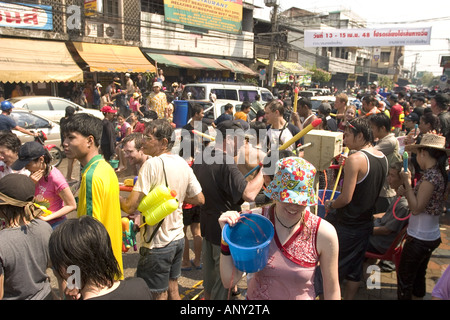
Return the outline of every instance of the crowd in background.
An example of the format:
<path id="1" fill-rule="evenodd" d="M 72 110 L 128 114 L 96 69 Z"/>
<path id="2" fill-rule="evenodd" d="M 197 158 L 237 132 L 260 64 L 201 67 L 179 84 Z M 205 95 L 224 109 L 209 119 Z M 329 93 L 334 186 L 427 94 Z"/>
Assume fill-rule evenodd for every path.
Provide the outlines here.
<path id="1" fill-rule="evenodd" d="M 425 292 L 424 279 L 431 253 L 440 245 L 439 216 L 446 211 L 450 130 L 449 97 L 444 91 L 404 91 L 388 92 L 374 84 L 363 90 L 329 90 L 334 97 L 313 110 L 311 100 L 300 95 L 296 102 L 293 87 L 273 93 L 277 97 L 263 106 L 259 96 L 253 101 L 244 101 L 238 111 L 230 104 L 211 126 L 203 125 L 203 107 L 193 101 L 191 122 L 182 128 L 190 133 L 182 138 L 191 147 L 188 153 L 173 154 L 174 109 L 173 100 L 181 97 L 182 88 L 178 81 L 168 84 L 161 69 L 150 84 L 140 73 L 133 80 L 130 74 L 124 74 L 124 81 L 116 74 L 106 86 L 99 83 L 89 85 L 72 98 L 79 104 L 101 110 L 105 116 L 103 120 L 84 114 L 66 115 L 61 137 L 66 156 L 81 164 L 77 203 L 67 181 L 72 179 L 49 165 L 48 155 L 43 146 L 32 143 L 21 144 L 12 132 L 1 132 L 0 146 L 3 168 L 0 184 L 0 216 L 2 223 L 0 234 L 0 297 L 7 299 L 53 299 L 46 272 L 50 266 L 59 280 L 60 298 L 89 299 L 180 299 L 177 280 L 183 272 L 202 269 L 206 299 L 227 299 L 231 293 L 239 295 L 236 284 L 239 274 L 235 272 L 228 245 L 220 236 L 225 224 L 237 224 L 243 201 L 255 203 L 262 214 L 272 221 L 277 235 L 270 245 L 270 265 L 248 278 L 247 299 L 340 299 L 342 290 L 344 299 L 352 299 L 364 278 L 365 253 L 368 249 L 384 253 L 400 231 L 407 227 L 407 238 L 398 272 L 398 299 L 424 298 Z M 277 152 L 282 145 L 293 138 L 316 119 L 322 119 L 318 129 L 344 133 L 344 145 L 352 151 L 331 161 L 344 167 L 339 186 L 340 196 L 323 203 L 328 214 L 319 218 L 312 209 L 319 201 L 313 183 L 316 173 L 322 188 L 336 184 L 336 168 L 318 172 L 311 163 L 303 159 L 303 139 L 296 140 L 283 152 Z M 158 226 L 145 225 L 142 215 L 134 215 L 140 203 L 152 190 L 163 184 L 176 191 L 179 207 Z M 136 278 L 123 280 L 121 211 L 127 213 L 138 226 L 142 243 Z M 117 176 L 130 166 L 138 178 L 128 198 L 119 197 Z M 450 300 L 447 271 L 433 293 L 433 297 Z M 66 270 L 71 265 L 80 266 L 82 287 L 71 287 Z M 225 160 L 218 164 L 196 163 L 195 158 L 201 152 Z M 184 236 L 189 226 L 194 236 L 194 259 L 190 260 L 188 239 Z M 194 128 L 210 137 L 213 130 L 225 138 L 220 142 L 193 134 Z M 243 132 L 241 145 L 227 135 L 230 131 Z M 33 248 L 16 261 L 11 262 L 10 258 L 25 248 Z M 403 150 L 409 153 L 407 170 L 403 171 Z M 66 214 L 77 209 L 78 219 L 66 219 Z M 34 268 L 22 259 L 28 259 L 39 267 Z M 119 165 L 114 169 L 111 160 L 118 160 Z M 24 228 L 31 228 L 37 232 L 23 232 Z M 82 254 L 95 246 L 94 253 Z M 295 282 L 295 288 L 283 289 Z"/>

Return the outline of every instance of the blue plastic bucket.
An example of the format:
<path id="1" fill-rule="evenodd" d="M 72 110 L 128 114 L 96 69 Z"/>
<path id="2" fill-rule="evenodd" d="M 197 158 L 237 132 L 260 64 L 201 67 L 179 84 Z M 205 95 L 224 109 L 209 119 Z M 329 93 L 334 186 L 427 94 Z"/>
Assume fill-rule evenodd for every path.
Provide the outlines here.
<path id="1" fill-rule="evenodd" d="M 269 256 L 269 245 L 274 235 L 274 228 L 272 222 L 268 219 L 258 214 L 242 214 L 241 220 L 235 226 L 231 227 L 227 224 L 223 227 L 222 236 L 224 240 L 229 246 L 232 258 L 237 269 L 243 272 L 253 273 L 263 269 L 267 263 Z"/>
<path id="2" fill-rule="evenodd" d="M 182 100 L 174 100 L 173 102 L 174 106 L 173 121 L 176 125 L 176 129 L 182 127 L 187 124 L 188 118 L 187 120 L 188 114 L 188 110 L 189 108 L 188 101 Z"/>
<path id="3" fill-rule="evenodd" d="M 329 200 L 332 194 L 332 190 L 326 190 L 324 199 L 323 196 L 324 190 L 322 189 L 320 189 L 318 193 L 318 213 L 317 215 L 322 218 L 326 217 L 325 216 L 325 208 L 324 204 L 326 200 Z M 336 191 L 335 192 L 333 199 L 335 200 L 340 194 L 340 192 Z M 323 198 L 323 202 L 322 204 L 322 200 Z"/>

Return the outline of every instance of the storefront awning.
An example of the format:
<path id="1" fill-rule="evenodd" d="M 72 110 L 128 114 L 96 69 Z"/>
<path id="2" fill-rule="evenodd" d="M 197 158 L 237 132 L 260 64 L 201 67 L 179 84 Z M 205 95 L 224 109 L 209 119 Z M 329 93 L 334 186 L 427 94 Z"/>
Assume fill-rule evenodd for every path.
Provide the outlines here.
<path id="1" fill-rule="evenodd" d="M 34 40 L 11 38 L 0 38 L 0 82 L 55 82 L 74 81 L 79 82 L 83 81 L 83 72 L 74 61 L 64 42 Z"/>
<path id="2" fill-rule="evenodd" d="M 215 60 L 226 67 L 231 71 L 235 73 L 239 73 L 253 75 L 257 75 L 257 73 L 241 63 L 240 63 L 236 61 L 223 59 L 217 59 Z"/>
<path id="3" fill-rule="evenodd" d="M 121 73 L 156 72 L 155 66 L 150 63 L 138 47 L 103 44 L 80 42 L 73 42 L 73 45 L 80 56 L 89 67 L 89 72 L 114 72 Z"/>
<path id="4" fill-rule="evenodd" d="M 169 66 L 180 68 L 194 69 L 215 70 L 225 70 L 230 71 L 236 73 L 240 73 L 256 75 L 256 73 L 249 68 L 239 62 L 230 60 L 209 58 L 190 56 L 174 55 L 164 54 L 146 53 L 148 56 L 159 64 L 163 64 Z"/>
<path id="5" fill-rule="evenodd" d="M 282 72 L 289 74 L 296 75 L 304 75 L 309 73 L 308 70 L 304 69 L 300 64 L 295 62 L 281 61 L 274 61 L 274 68 L 279 71 Z M 266 65 L 269 65 L 269 60 L 263 59 L 256 59 L 260 62 Z"/>
<path id="6" fill-rule="evenodd" d="M 189 56 L 162 54 L 146 53 L 149 57 L 159 64 L 163 64 L 169 66 L 180 68 L 196 69 L 215 70 L 230 70 L 218 63 L 215 59 Z"/>

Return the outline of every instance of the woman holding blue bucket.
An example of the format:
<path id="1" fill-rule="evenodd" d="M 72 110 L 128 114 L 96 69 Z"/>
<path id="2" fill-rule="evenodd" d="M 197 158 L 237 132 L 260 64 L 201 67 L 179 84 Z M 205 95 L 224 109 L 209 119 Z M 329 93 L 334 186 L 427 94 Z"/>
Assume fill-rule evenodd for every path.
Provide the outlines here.
<path id="1" fill-rule="evenodd" d="M 269 244 L 267 264 L 255 273 L 247 282 L 247 300 L 275 300 L 300 299 L 311 300 L 316 298 L 313 281 L 317 264 L 320 262 L 324 285 L 324 299 L 341 299 L 338 277 L 338 241 L 336 231 L 331 224 L 310 212 L 309 207 L 318 203 L 314 190 L 315 167 L 304 159 L 297 157 L 287 157 L 279 160 L 274 178 L 265 190 L 265 194 L 275 202 L 271 205 L 262 208 L 262 215 L 271 221 L 274 227 L 274 235 Z M 222 282 L 226 288 L 231 288 L 239 281 L 243 274 L 243 270 L 238 269 L 233 252 L 235 246 L 231 242 L 227 231 L 238 228 L 240 223 L 252 226 L 252 231 L 256 236 L 262 229 L 255 225 L 254 221 L 258 220 L 250 214 L 241 215 L 235 211 L 227 211 L 220 216 L 219 222 L 223 230 L 223 234 L 230 243 L 222 240 L 220 266 Z"/>

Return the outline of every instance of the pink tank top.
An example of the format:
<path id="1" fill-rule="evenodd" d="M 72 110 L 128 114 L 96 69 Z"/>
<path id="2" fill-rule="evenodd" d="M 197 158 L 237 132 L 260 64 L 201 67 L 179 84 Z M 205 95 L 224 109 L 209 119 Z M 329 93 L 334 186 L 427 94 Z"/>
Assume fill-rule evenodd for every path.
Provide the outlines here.
<path id="1" fill-rule="evenodd" d="M 282 246 L 275 231 L 274 240 L 270 243 L 268 263 L 264 269 L 254 274 L 248 283 L 247 298 L 250 300 L 311 300 L 315 299 L 315 292 L 313 283 L 315 268 L 318 262 L 319 258 L 316 246 L 317 231 L 321 222 L 321 218 L 307 211 L 305 215 L 305 219 L 304 223 L 288 241 Z M 262 214 L 270 219 L 274 224 L 273 217 L 273 206 L 263 208 Z"/>

